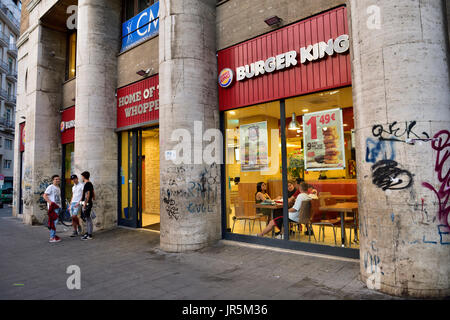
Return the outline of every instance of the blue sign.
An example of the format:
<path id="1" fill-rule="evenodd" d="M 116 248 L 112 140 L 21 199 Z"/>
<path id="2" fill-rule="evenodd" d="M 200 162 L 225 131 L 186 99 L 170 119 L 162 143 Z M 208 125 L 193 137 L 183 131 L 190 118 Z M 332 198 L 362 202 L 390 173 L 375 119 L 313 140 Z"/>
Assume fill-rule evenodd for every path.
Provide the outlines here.
<path id="1" fill-rule="evenodd" d="M 157 35 L 159 31 L 159 2 L 156 3 L 144 10 L 134 17 L 122 24 L 122 44 L 121 51 L 124 51 L 132 46 L 144 41 L 151 37 Z"/>

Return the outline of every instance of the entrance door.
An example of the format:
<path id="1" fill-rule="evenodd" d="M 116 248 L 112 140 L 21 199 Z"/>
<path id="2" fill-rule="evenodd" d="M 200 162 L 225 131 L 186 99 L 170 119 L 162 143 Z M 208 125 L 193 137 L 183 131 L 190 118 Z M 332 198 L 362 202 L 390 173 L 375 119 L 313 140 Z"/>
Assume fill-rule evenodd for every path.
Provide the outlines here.
<path id="1" fill-rule="evenodd" d="M 160 227 L 160 185 L 159 154 L 159 128 L 150 128 L 142 130 L 140 138 L 140 149 L 141 151 L 139 160 L 140 168 L 140 205 L 141 227 L 153 230 L 159 231 Z"/>
<path id="2" fill-rule="evenodd" d="M 146 228 L 159 231 L 159 197 L 160 193 L 159 188 L 159 128 L 149 128 L 147 129 L 137 129 L 130 131 L 120 133 L 119 137 L 120 151 L 119 182 L 121 187 L 119 189 L 119 214 L 118 221 L 120 225 L 136 228 Z"/>

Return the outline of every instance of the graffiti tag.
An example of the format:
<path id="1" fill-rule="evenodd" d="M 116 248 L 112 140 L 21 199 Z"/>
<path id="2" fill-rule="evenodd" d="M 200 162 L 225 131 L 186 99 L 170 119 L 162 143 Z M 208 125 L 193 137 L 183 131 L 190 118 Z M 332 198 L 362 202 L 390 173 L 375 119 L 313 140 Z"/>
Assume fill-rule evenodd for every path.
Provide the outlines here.
<path id="1" fill-rule="evenodd" d="M 408 188 L 412 186 L 413 182 L 413 175 L 409 171 L 399 168 L 397 162 L 392 160 L 381 160 L 372 166 L 372 181 L 376 186 L 384 191 L 389 189 L 392 190 L 400 190 Z"/>

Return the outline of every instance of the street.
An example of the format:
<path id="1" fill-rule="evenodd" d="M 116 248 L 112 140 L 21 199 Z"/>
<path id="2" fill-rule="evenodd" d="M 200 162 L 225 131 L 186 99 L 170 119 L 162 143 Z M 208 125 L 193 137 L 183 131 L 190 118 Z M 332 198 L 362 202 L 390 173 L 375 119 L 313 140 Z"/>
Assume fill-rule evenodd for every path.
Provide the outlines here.
<path id="1" fill-rule="evenodd" d="M 358 280 L 359 264 L 357 260 L 334 259 L 233 245 L 223 241 L 204 250 L 182 254 L 163 253 L 159 248 L 159 233 L 121 228 L 94 233 L 94 239 L 86 241 L 70 237 L 71 230 L 59 224 L 57 233 L 63 240 L 59 243 L 48 243 L 48 229 L 43 226 L 30 226 L 11 216 L 11 208 L 0 209 L 0 299 L 231 299 L 235 300 L 294 299 L 394 299 L 389 296 L 368 289 Z M 68 266 L 79 266 L 81 273 L 81 289 L 69 290 L 66 282 L 72 273 L 66 273 Z"/>

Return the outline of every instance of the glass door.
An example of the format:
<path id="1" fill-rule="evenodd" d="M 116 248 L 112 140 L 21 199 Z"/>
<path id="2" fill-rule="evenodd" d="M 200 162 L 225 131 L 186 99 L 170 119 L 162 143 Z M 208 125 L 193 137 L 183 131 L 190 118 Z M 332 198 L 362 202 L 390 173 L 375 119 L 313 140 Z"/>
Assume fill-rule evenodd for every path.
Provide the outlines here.
<path id="1" fill-rule="evenodd" d="M 159 231 L 160 216 L 159 209 L 159 198 L 160 194 L 159 187 L 159 128 L 145 128 L 119 133 L 120 156 L 119 177 L 119 224 L 122 225 L 137 228 L 146 228 Z"/>
<path id="2" fill-rule="evenodd" d="M 119 133 L 119 152 L 120 156 L 119 171 L 119 181 L 120 185 L 119 192 L 120 192 L 119 199 L 119 212 L 118 223 L 121 225 L 136 228 L 139 226 L 138 215 L 138 204 L 137 202 L 138 184 L 136 180 L 137 174 L 136 160 L 138 152 L 138 131 L 128 131 Z"/>

